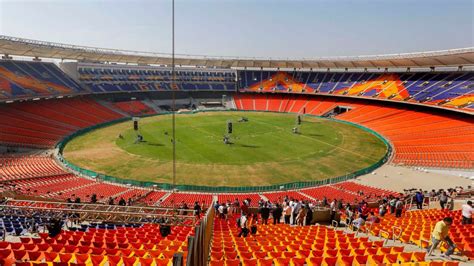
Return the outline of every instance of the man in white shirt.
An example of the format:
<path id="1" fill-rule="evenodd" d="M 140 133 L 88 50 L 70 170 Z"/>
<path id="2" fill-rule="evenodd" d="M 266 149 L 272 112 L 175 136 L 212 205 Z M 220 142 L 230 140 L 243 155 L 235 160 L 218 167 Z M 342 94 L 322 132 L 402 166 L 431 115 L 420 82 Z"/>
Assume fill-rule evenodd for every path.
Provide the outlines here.
<path id="1" fill-rule="evenodd" d="M 472 224 L 472 213 L 473 215 L 472 201 L 468 200 L 470 201 L 467 201 L 467 204 L 462 205 L 462 224 Z"/>
<path id="2" fill-rule="evenodd" d="M 247 237 L 249 230 L 247 224 L 248 219 L 247 218 L 246 214 L 242 214 L 242 215 L 239 220 L 239 223 L 240 231 L 238 236 L 241 237 L 243 235 L 245 237 Z"/>

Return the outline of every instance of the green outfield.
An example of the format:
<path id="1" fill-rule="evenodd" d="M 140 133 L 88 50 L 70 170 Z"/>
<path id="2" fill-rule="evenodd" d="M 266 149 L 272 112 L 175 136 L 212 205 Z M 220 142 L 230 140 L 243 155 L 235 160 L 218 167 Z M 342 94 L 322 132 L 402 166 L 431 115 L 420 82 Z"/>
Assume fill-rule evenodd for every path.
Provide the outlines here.
<path id="1" fill-rule="evenodd" d="M 278 184 L 299 181 L 319 180 L 344 175 L 374 164 L 384 156 L 387 148 L 382 141 L 370 133 L 356 127 L 336 121 L 313 117 L 304 116 L 300 134 L 293 134 L 292 129 L 296 123 L 296 114 L 230 112 L 210 112 L 193 114 L 178 114 L 176 118 L 177 184 L 216 186 L 250 186 Z M 140 131 L 145 141 L 135 145 L 136 134 L 130 121 L 95 130 L 72 140 L 64 149 L 64 156 L 68 161 L 81 167 L 112 176 L 143 181 L 170 183 L 172 168 L 171 115 L 163 115 L 140 119 Z M 223 144 L 223 137 L 227 129 L 227 121 L 233 121 L 232 144 Z M 237 122 L 243 116 L 247 117 L 249 122 Z"/>

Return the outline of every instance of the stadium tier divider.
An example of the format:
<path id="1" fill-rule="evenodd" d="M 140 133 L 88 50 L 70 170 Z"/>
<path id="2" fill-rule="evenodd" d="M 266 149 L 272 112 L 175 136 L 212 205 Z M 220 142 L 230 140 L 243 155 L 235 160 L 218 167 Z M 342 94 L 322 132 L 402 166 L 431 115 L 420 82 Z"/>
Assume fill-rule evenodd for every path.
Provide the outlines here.
<path id="1" fill-rule="evenodd" d="M 392 147 L 388 140 L 376 132 L 368 128 L 351 122 L 330 118 L 312 115 L 305 115 L 311 117 L 316 117 L 330 120 L 354 126 L 375 136 L 383 142 L 387 148 L 385 155 L 378 161 L 374 164 L 370 166 L 342 176 L 320 180 L 310 181 L 301 181 L 279 184 L 264 186 L 241 186 L 237 187 L 219 186 L 184 185 L 180 184 L 174 186 L 168 183 L 159 183 L 148 181 L 140 181 L 106 175 L 90 170 L 82 168 L 66 160 L 62 155 L 63 150 L 67 143 L 76 137 L 83 135 L 95 130 L 126 121 L 131 120 L 131 117 L 126 117 L 81 129 L 69 135 L 60 141 L 56 146 L 58 150 L 57 158 L 66 167 L 80 174 L 93 178 L 115 183 L 130 185 L 141 187 L 154 187 L 166 190 L 193 191 L 197 192 L 234 193 L 263 192 L 300 189 L 321 186 L 346 181 L 370 173 L 381 166 L 388 161 L 392 153 Z M 189 114 L 203 112 L 216 112 L 213 110 L 211 111 L 198 111 L 182 112 L 179 114 Z M 159 113 L 161 114 L 145 115 L 141 117 L 146 117 L 170 114 L 170 112 Z M 237 112 L 255 112 L 242 110 Z M 276 113 L 278 112 L 265 111 L 263 112 Z M 231 112 L 236 110 L 227 110 Z"/>

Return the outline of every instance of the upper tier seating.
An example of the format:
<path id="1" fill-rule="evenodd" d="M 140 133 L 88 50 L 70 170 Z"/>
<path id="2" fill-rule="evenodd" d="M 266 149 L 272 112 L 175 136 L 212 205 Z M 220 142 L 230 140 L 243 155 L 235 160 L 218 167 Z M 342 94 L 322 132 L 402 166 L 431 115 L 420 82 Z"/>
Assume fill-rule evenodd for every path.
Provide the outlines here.
<path id="1" fill-rule="evenodd" d="M 149 91 L 172 90 L 194 91 L 198 90 L 205 91 L 235 91 L 236 87 L 235 82 L 235 72 L 227 70 L 193 69 L 178 69 L 176 72 L 176 80 L 175 87 L 171 88 L 172 73 L 170 68 L 156 68 L 145 69 L 141 68 L 107 67 L 103 65 L 98 65 L 94 66 L 79 66 L 80 81 L 87 85 L 94 92 L 109 92 L 132 91 Z"/>
<path id="2" fill-rule="evenodd" d="M 35 62 L 4 60 L 0 60 L 0 99 L 18 98 L 27 97 L 53 96 L 83 93 L 88 93 L 81 86 L 63 72 L 53 63 Z"/>
<path id="3" fill-rule="evenodd" d="M 392 143 L 394 150 L 393 162 L 398 164 L 434 167 L 457 168 L 474 168 L 474 118 L 467 115 L 442 114 L 429 111 L 420 111 L 404 106 L 398 106 L 394 107 L 372 102 L 364 102 L 355 99 L 337 98 L 328 98 L 320 96 L 260 94 L 238 94 L 233 97 L 238 110 L 248 110 L 303 113 L 314 115 L 326 115 L 338 106 L 351 107 L 350 111 L 337 115 L 336 118 L 363 125 L 381 134 Z"/>
<path id="4" fill-rule="evenodd" d="M 140 101 L 125 101 L 121 102 L 117 102 L 113 103 L 113 106 L 122 111 L 132 116 L 138 116 L 152 114 L 156 114 L 156 113 L 152 108 L 148 106 L 144 103 Z"/>
<path id="5" fill-rule="evenodd" d="M 344 73 L 332 72 L 286 72 L 264 71 L 239 71 L 239 87 L 245 91 L 254 91 L 304 93 L 314 93 L 346 95 L 403 101 L 418 102 L 431 105 L 438 105 L 449 108 L 463 108 L 474 111 L 472 107 L 474 100 L 474 72 L 399 73 L 356 73 L 348 72 Z"/>

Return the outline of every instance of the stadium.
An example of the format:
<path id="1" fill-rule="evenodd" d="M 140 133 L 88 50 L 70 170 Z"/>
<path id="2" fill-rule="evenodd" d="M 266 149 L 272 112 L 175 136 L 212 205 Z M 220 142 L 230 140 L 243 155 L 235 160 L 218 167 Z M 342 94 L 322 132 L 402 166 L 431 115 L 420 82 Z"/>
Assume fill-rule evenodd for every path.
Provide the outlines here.
<path id="1" fill-rule="evenodd" d="M 173 54 L 96 47 L 0 35 L 0 238 L 0 266 L 67 266 L 254 265 L 469 265 L 474 257 L 474 239 L 471 215 L 472 209 L 474 169 L 474 47 L 392 54 L 325 57 L 306 59 L 190 55 L 180 54 Z M 448 224 L 440 239 L 434 237 L 440 224 Z"/>

